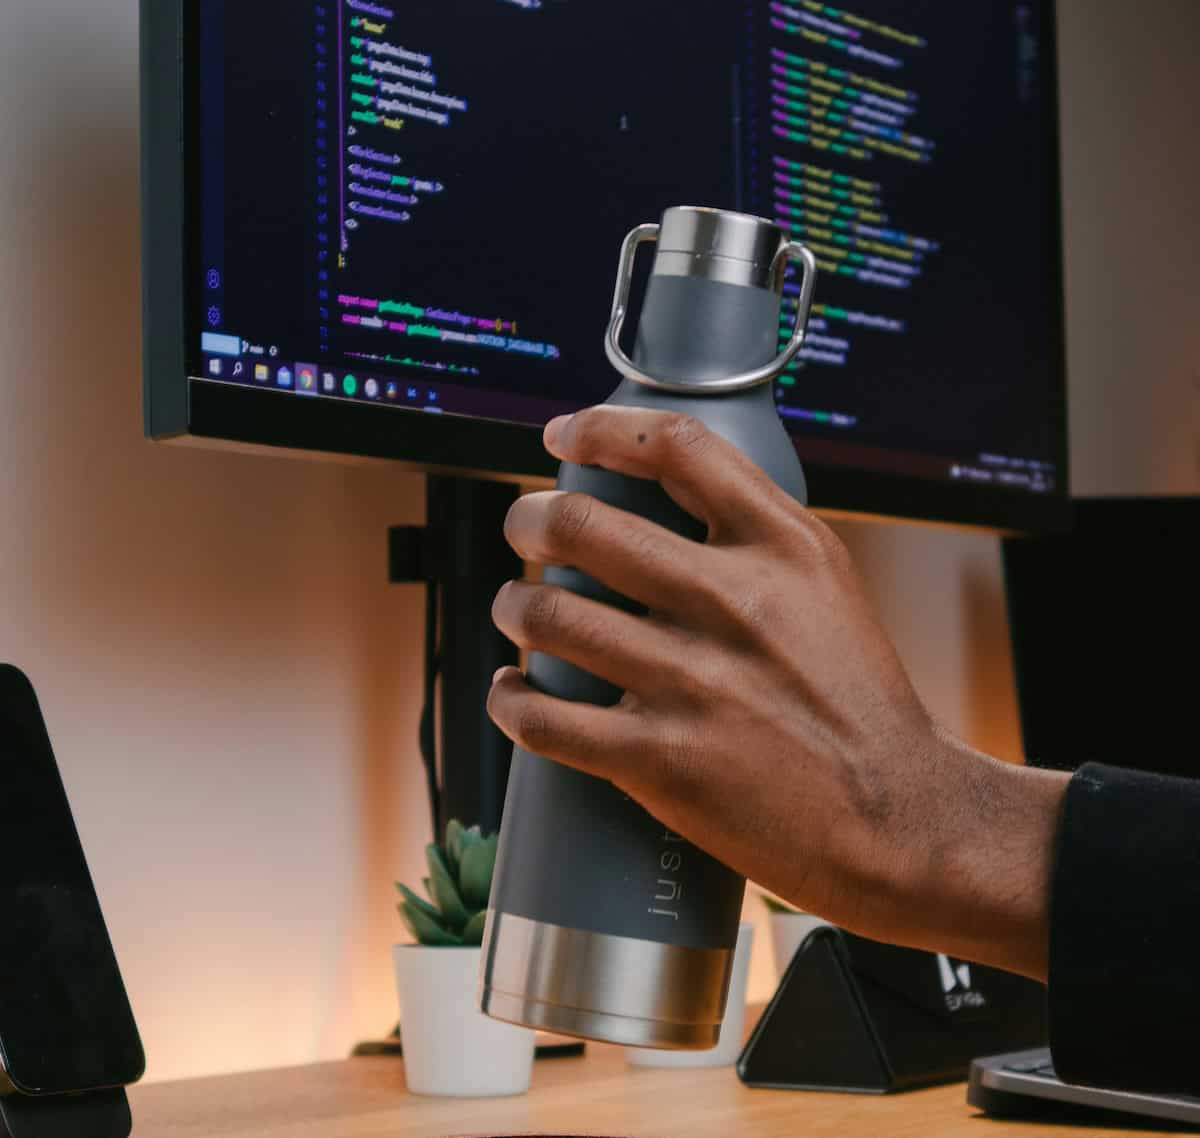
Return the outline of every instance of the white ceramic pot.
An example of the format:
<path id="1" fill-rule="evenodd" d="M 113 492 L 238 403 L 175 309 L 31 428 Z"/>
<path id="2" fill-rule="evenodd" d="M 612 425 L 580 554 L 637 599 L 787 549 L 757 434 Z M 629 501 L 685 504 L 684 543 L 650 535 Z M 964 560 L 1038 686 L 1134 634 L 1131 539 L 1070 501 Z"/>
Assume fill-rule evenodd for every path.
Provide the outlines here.
<path id="1" fill-rule="evenodd" d="M 414 1094 L 462 1097 L 512 1096 L 526 1092 L 530 1086 L 535 1042 L 535 1032 L 493 1020 L 479 1011 L 477 997 L 482 949 L 396 945 L 393 954 L 399 999 L 405 1074 L 409 1090 Z"/>
<path id="2" fill-rule="evenodd" d="M 769 917 L 772 943 L 777 979 L 781 979 L 801 943 L 814 929 L 830 924 L 821 918 L 805 913 L 772 913 Z"/>
<path id="3" fill-rule="evenodd" d="M 692 1051 L 626 1048 L 628 1063 L 636 1066 L 655 1067 L 689 1068 L 731 1066 L 735 1064 L 742 1048 L 744 1034 L 747 991 L 755 927 L 751 922 L 740 923 L 725 1015 L 716 1047 L 705 1051 Z"/>

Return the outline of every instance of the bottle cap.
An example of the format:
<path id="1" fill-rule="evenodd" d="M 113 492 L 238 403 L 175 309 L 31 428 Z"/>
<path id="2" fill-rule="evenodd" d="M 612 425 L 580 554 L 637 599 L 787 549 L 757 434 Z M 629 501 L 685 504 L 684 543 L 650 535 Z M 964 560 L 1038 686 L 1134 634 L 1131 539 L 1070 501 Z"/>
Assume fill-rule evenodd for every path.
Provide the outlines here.
<path id="1" fill-rule="evenodd" d="M 664 391 L 720 394 L 749 389 L 771 381 L 787 367 L 803 347 L 815 286 L 817 263 L 813 252 L 798 242 L 790 241 L 777 224 L 751 215 L 697 207 L 676 207 L 665 212 L 661 224 L 642 224 L 630 232 L 623 243 L 605 349 L 611 365 L 628 380 Z M 795 323 L 788 343 L 770 363 L 738 374 L 683 380 L 648 374 L 629 359 L 621 345 L 621 335 L 628 312 L 636 253 L 644 242 L 658 245 L 652 276 L 699 278 L 720 284 L 764 289 L 782 298 L 788 266 L 794 262 L 800 270 Z"/>
<path id="2" fill-rule="evenodd" d="M 676 207 L 666 211 L 661 222 L 653 274 L 664 276 L 695 276 L 731 284 L 764 288 L 782 295 L 789 245 L 787 235 L 774 222 L 751 215 L 700 207 Z"/>

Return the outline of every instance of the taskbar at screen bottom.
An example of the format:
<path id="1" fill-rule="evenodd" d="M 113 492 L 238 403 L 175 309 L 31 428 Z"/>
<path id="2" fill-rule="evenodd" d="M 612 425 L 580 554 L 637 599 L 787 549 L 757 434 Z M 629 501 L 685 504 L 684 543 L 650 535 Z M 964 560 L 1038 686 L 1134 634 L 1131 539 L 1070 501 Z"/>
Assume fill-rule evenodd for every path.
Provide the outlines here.
<path id="1" fill-rule="evenodd" d="M 797 450 L 806 464 L 828 465 L 935 481 L 946 481 L 1051 497 L 1060 491 L 1054 463 L 990 453 L 957 459 L 887 449 L 838 440 L 831 440 L 793 434 Z"/>
<path id="2" fill-rule="evenodd" d="M 540 450 L 540 426 L 553 416 L 579 410 L 580 404 L 465 387 L 451 383 L 409 383 L 355 371 L 291 362 L 236 361 L 214 356 L 204 361 L 205 376 L 193 377 L 194 387 L 252 394 L 258 398 L 240 403 L 251 416 L 244 422 L 224 416 L 191 426 L 194 433 L 244 442 L 406 459 L 420 465 L 456 466 L 539 478 L 554 471 L 554 462 Z M 1045 529 L 1047 524 L 1021 524 L 1022 508 L 1015 502 L 999 511 L 974 509 L 971 499 L 1066 501 L 1052 463 L 990 454 L 958 459 L 882 448 L 792 431 L 796 447 L 806 467 L 819 467 L 830 476 L 843 473 L 847 484 L 875 487 L 849 502 L 813 502 L 817 506 L 1015 529 Z M 433 416 L 445 421 L 435 433 L 447 447 L 445 456 L 412 449 L 414 433 Z M 902 495 L 903 505 L 885 492 L 878 507 L 873 503 L 889 481 L 918 488 Z M 927 507 L 922 504 L 922 484 L 932 496 Z M 951 495 L 933 492 L 940 483 Z M 828 476 L 816 483 L 833 486 Z M 294 437 L 303 424 L 303 438 Z"/>
<path id="3" fill-rule="evenodd" d="M 214 354 L 203 357 L 201 378 L 211 382 L 254 388 L 283 395 L 387 406 L 436 414 L 449 414 L 538 425 L 556 415 L 578 410 L 582 404 L 491 390 L 452 382 L 457 373 L 451 368 L 419 378 L 402 379 L 361 368 L 325 366 L 268 355 L 235 356 Z"/>

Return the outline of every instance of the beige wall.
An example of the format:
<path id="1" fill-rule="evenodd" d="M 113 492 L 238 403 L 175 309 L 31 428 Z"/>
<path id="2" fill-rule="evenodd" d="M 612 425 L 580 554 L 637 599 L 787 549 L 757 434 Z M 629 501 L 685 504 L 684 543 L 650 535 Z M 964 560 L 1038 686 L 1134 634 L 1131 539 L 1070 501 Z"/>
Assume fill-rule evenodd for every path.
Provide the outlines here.
<path id="1" fill-rule="evenodd" d="M 59 5 L 0 4 L 0 574 L 0 656 L 24 665 L 37 682 L 157 1079 L 341 1056 L 355 1039 L 387 1030 L 394 1013 L 387 950 L 396 933 L 388 890 L 392 875 L 415 876 L 425 823 L 415 749 L 420 598 L 383 582 L 385 526 L 420 519 L 421 480 L 396 472 L 148 446 L 140 437 L 135 5 L 134 0 L 77 0 Z M 1197 223 L 1190 212 L 1197 160 L 1186 109 L 1200 105 L 1200 81 L 1187 62 L 1200 14 L 1192 0 L 1063 0 L 1064 98 L 1075 480 L 1083 491 L 1194 491 L 1197 487 Z M 841 524 L 921 691 L 944 720 L 995 754 L 1020 755 L 996 541 L 978 534 Z M 754 977 L 757 996 L 771 990 L 764 939 Z M 1108 235 L 1130 282 L 1111 276 L 1101 236 Z"/>
<path id="2" fill-rule="evenodd" d="M 1192 49 L 1200 40 L 1200 4 L 1193 0 L 1060 0 L 1065 229 L 1074 489 L 1080 496 L 1200 492 L 1200 219 L 1196 191 L 1200 183 L 1200 139 L 1195 108 L 1200 107 L 1200 72 Z"/>
<path id="3" fill-rule="evenodd" d="M 420 834 L 421 799 L 391 784 L 390 765 L 410 765 L 418 693 L 412 673 L 422 610 L 416 591 L 386 586 L 386 526 L 421 519 L 422 481 L 384 467 L 362 469 L 149 446 L 141 437 L 136 48 L 134 0 L 81 0 L 69 5 L 0 4 L 0 613 L 0 657 L 23 665 L 37 684 L 149 1053 L 151 1078 L 287 1063 L 344 1053 L 352 1040 L 391 1029 L 395 1010 L 386 949 L 395 935 L 389 887 L 400 833 Z"/>

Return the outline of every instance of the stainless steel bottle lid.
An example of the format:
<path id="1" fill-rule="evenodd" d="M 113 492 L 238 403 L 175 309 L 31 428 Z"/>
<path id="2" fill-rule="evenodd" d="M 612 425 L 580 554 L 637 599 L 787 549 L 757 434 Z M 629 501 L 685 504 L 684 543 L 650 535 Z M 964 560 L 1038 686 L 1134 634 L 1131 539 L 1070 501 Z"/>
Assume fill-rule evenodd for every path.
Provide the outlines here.
<path id="1" fill-rule="evenodd" d="M 644 224 L 631 231 L 623 244 L 605 350 L 610 363 L 623 377 L 647 387 L 673 392 L 723 394 L 746 390 L 771 381 L 787 367 L 803 347 L 814 291 L 817 269 L 816 257 L 806 246 L 790 240 L 777 224 L 751 215 L 699 207 L 676 207 L 666 211 L 660 224 Z M 787 346 L 768 364 L 742 374 L 684 381 L 648 374 L 627 357 L 620 342 L 631 294 L 634 261 L 640 245 L 652 242 L 658 245 L 652 276 L 690 278 L 726 285 L 757 287 L 783 297 L 787 268 L 793 261 L 801 268 L 793 332 Z"/>
<path id="2" fill-rule="evenodd" d="M 699 207 L 677 207 L 665 211 L 659 231 L 657 253 L 653 269 L 654 274 L 664 276 L 693 276 L 734 284 L 769 289 L 781 296 L 788 262 L 789 238 L 774 222 L 751 215 Z"/>

